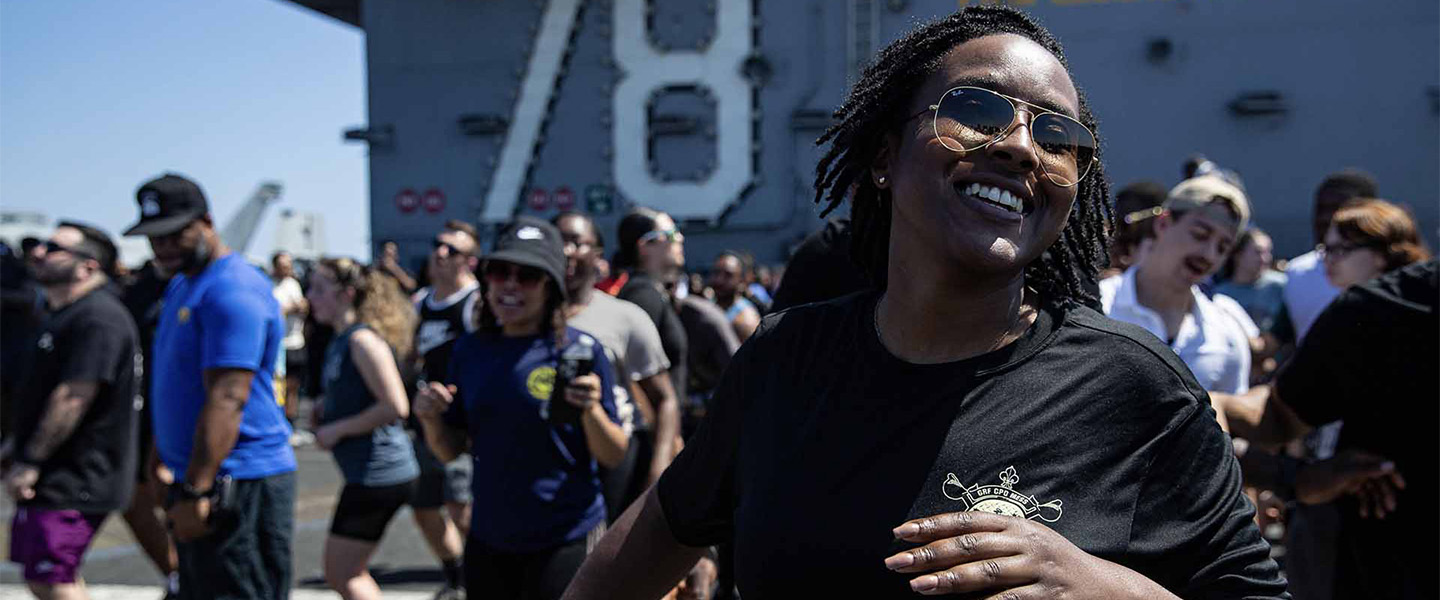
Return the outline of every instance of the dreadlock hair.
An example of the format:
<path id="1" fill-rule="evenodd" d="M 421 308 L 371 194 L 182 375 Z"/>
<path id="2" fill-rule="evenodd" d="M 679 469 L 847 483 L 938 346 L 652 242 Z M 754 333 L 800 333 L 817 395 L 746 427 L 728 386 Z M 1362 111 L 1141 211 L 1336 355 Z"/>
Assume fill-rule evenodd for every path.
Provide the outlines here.
<path id="1" fill-rule="evenodd" d="M 1049 32 L 1023 12 L 1004 6 L 967 6 L 949 17 L 923 24 L 879 52 L 833 117 L 835 122 L 815 143 L 831 145 L 816 167 L 815 202 L 823 206 L 822 218 L 843 204 L 847 194 L 851 199 L 852 238 L 851 257 L 876 287 L 885 289 L 891 220 L 891 191 L 879 189 L 867 175 L 888 134 L 899 130 L 914 96 L 927 78 L 938 70 L 945 56 L 958 45 L 980 37 L 1006 33 L 1022 36 L 1047 49 L 1068 72 L 1068 64 L 1060 44 Z M 1108 262 L 1108 234 L 1114 221 L 1107 180 L 1099 149 L 1089 174 L 1078 185 L 1074 206 L 1062 234 L 1042 255 L 1025 268 L 1026 283 L 1048 301 L 1060 305 L 1083 304 L 1099 310 L 1099 301 L 1092 292 L 1100 268 Z M 1095 120 L 1078 85 L 1079 121 L 1100 137 Z"/>
<path id="2" fill-rule="evenodd" d="M 372 329 L 391 347 L 402 364 L 407 361 L 413 347 L 413 339 L 417 317 L 414 306 L 400 289 L 397 281 L 376 269 L 363 265 L 349 258 L 325 258 L 320 261 L 319 266 L 327 270 L 332 279 L 343 289 L 353 290 L 354 296 L 353 304 L 357 320 Z"/>

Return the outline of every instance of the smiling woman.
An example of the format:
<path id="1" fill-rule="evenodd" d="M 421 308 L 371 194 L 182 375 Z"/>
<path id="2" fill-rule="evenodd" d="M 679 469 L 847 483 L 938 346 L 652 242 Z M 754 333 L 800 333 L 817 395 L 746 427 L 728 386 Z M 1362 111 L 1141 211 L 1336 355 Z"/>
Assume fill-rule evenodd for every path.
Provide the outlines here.
<path id="1" fill-rule="evenodd" d="M 613 371 L 601 344 L 588 334 L 566 326 L 564 315 L 566 261 L 560 232 L 551 224 L 522 216 L 503 230 L 492 253 L 484 259 L 481 328 L 456 340 L 446 381 L 429 381 L 417 396 L 416 412 L 431 450 L 445 462 L 469 448 L 473 461 L 471 524 L 465 546 L 466 589 L 472 597 L 557 599 L 604 528 L 606 514 L 598 473 L 599 466 L 614 469 L 625 455 L 629 437 L 621 425 L 614 397 Z"/>
<path id="2" fill-rule="evenodd" d="M 1002 7 L 968 7 L 946 19 L 923 25 L 882 51 L 854 88 L 821 141 L 832 145 L 817 169 L 816 196 L 831 211 L 850 199 L 855 233 L 851 254 L 876 285 L 874 290 L 769 316 L 736 355 L 713 397 L 708 418 L 647 497 L 620 518 L 577 577 L 569 598 L 654 598 L 674 584 L 707 544 L 734 543 L 736 581 L 744 597 L 913 597 L 915 593 L 1025 598 L 1263 598 L 1288 596 L 1241 491 L 1238 467 L 1202 388 L 1173 352 L 1144 330 L 1112 322 L 1096 312 L 1096 275 L 1106 259 L 1107 190 L 1094 120 L 1072 80 L 1057 41 L 1020 11 Z"/>

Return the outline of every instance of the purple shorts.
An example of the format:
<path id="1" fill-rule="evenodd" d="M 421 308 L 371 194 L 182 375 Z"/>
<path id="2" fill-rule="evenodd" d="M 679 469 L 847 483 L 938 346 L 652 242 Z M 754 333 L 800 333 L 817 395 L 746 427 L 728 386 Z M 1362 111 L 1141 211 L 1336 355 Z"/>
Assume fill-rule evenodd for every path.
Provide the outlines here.
<path id="1" fill-rule="evenodd" d="M 19 507 L 14 517 L 11 530 L 10 561 L 24 565 L 23 577 L 26 581 L 47 584 L 62 584 L 75 582 L 85 552 L 106 516 L 106 513 L 88 514 L 73 510 L 51 510 Z"/>

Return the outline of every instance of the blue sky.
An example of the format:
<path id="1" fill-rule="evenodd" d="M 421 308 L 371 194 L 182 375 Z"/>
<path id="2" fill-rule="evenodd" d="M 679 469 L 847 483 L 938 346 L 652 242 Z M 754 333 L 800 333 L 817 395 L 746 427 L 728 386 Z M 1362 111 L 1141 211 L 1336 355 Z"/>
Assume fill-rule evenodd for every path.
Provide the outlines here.
<path id="1" fill-rule="evenodd" d="M 218 222 L 225 222 L 263 179 L 281 180 L 285 187 L 284 198 L 270 209 L 249 252 L 268 252 L 273 241 L 272 226 L 281 208 L 322 212 L 330 253 L 368 257 L 368 187 L 364 144 L 343 144 L 341 131 L 365 123 L 364 38 L 359 30 L 279 0 L 117 2 L 113 0 L 0 0 L 0 208 L 44 212 L 53 219 L 70 218 L 90 222 L 116 235 L 137 218 L 134 193 L 139 184 L 168 170 L 186 174 L 202 184 Z"/>

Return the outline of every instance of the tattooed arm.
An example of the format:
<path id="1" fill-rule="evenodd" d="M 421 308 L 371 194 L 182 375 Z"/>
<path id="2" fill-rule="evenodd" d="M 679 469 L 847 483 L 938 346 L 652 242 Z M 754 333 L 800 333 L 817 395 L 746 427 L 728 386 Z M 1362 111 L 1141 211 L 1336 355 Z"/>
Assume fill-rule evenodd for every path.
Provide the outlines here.
<path id="1" fill-rule="evenodd" d="M 40 477 L 40 465 L 50 458 L 56 450 L 70 438 L 92 403 L 99 385 L 93 381 L 68 381 L 60 384 L 52 391 L 37 428 L 20 450 L 18 458 L 5 474 L 5 486 L 8 493 L 19 502 L 35 498 L 35 487 Z"/>
<path id="2" fill-rule="evenodd" d="M 37 465 L 47 460 L 71 436 L 91 405 L 99 386 L 95 381 L 64 381 L 52 391 L 46 408 L 35 432 L 34 431 L 20 456 L 22 461 Z"/>

